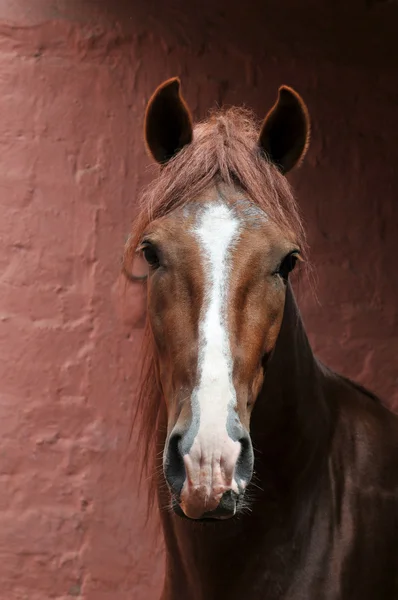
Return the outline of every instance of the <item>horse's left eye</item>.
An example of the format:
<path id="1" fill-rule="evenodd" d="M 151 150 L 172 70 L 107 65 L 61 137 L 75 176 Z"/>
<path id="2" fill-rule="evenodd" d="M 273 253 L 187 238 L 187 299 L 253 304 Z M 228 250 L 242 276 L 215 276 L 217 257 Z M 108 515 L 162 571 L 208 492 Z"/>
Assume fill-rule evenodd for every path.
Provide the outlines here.
<path id="1" fill-rule="evenodd" d="M 151 245 L 148 245 L 143 247 L 142 251 L 144 257 L 146 261 L 151 267 L 155 268 L 159 266 L 159 258 L 155 247 Z"/>
<path id="2" fill-rule="evenodd" d="M 285 281 L 288 277 L 289 273 L 293 271 L 296 265 L 298 258 L 298 252 L 291 252 L 284 258 L 277 272 Z"/>

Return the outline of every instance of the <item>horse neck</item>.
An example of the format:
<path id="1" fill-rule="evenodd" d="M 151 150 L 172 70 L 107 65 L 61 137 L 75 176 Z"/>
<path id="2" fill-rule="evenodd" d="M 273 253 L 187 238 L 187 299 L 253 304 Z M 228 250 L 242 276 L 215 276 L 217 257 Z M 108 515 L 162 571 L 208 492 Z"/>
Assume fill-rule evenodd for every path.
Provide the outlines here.
<path id="1" fill-rule="evenodd" d="M 333 406 L 327 400 L 329 385 L 329 375 L 313 355 L 291 287 L 288 285 L 281 329 L 274 349 L 266 364 L 264 383 L 256 403 L 251 420 L 251 435 L 256 453 L 256 472 L 262 487 L 266 486 L 268 494 L 276 494 L 280 500 L 298 496 L 303 490 L 298 488 L 310 485 L 318 477 L 321 466 L 327 459 L 334 422 Z"/>

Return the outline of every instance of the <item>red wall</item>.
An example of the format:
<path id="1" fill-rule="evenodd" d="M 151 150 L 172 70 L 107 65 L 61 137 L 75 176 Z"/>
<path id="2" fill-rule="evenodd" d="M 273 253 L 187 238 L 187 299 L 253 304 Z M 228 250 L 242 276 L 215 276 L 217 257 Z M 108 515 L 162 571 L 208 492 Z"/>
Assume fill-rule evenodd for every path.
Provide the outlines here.
<path id="1" fill-rule="evenodd" d="M 261 116 L 270 107 L 282 82 L 295 86 L 307 100 L 313 119 L 313 139 L 307 162 L 293 178 L 307 224 L 318 281 L 318 305 L 303 283 L 298 294 L 315 350 L 329 365 L 373 388 L 398 410 L 396 357 L 398 353 L 397 295 L 398 177 L 398 98 L 396 36 L 398 6 L 377 0 L 344 2 L 273 0 L 267 3 L 243 2 L 194 2 L 108 2 L 81 0 L 0 0 L 0 479 L 0 600 L 65 600 L 71 596 L 88 600 L 156 600 L 162 572 L 161 541 L 143 532 L 143 501 L 138 498 L 134 452 L 129 440 L 142 310 L 140 288 L 130 289 L 124 302 L 118 266 L 139 188 L 151 175 L 141 139 L 143 110 L 150 92 L 166 77 L 179 74 L 195 117 L 203 117 L 214 103 L 247 103 Z"/>

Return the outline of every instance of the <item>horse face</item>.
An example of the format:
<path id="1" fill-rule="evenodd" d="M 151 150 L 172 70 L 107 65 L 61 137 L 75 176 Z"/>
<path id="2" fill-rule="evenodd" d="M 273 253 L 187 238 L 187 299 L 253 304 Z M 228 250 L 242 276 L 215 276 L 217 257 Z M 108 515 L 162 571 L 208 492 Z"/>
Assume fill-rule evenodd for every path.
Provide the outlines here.
<path id="1" fill-rule="evenodd" d="M 244 507 L 244 495 L 253 473 L 253 451 L 250 436 L 250 416 L 263 382 L 265 361 L 276 341 L 282 320 L 288 271 L 292 269 L 298 252 L 293 239 L 286 238 L 268 219 L 267 215 L 247 200 L 242 193 L 230 187 L 217 186 L 192 202 L 151 223 L 143 237 L 140 249 L 149 266 L 148 287 L 148 315 L 157 351 L 160 380 L 167 408 L 168 426 L 163 459 L 164 475 L 172 496 L 174 509 L 179 514 L 193 519 L 208 518 L 229 518 Z"/>

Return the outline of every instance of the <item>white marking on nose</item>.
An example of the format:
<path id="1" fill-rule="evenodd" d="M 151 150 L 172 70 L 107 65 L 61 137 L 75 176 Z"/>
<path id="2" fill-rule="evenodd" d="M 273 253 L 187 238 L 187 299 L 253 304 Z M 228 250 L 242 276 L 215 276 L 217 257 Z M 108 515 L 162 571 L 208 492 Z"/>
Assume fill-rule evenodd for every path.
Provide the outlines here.
<path id="1" fill-rule="evenodd" d="M 194 393 L 196 401 L 200 410 L 200 430 L 207 428 L 213 429 L 216 424 L 222 423 L 226 427 L 228 408 L 231 402 L 236 403 L 236 396 L 232 380 L 232 361 L 227 326 L 226 300 L 229 270 L 228 259 L 230 250 L 239 228 L 239 222 L 230 208 L 223 204 L 209 204 L 201 215 L 200 221 L 195 232 L 200 241 L 204 257 L 205 279 L 205 286 L 204 312 L 199 328 L 200 347 L 199 354 L 199 384 Z"/>
<path id="2" fill-rule="evenodd" d="M 238 487 L 234 479 L 234 470 L 240 451 L 240 442 L 231 440 L 227 428 L 228 417 L 233 418 L 232 412 L 236 405 L 236 394 L 232 379 L 232 361 L 227 324 L 227 308 L 226 304 L 229 275 L 229 254 L 239 232 L 239 221 L 229 207 L 223 204 L 210 204 L 204 209 L 194 230 L 195 234 L 199 240 L 204 259 L 205 283 L 205 296 L 199 328 L 199 382 L 192 395 L 192 419 L 199 423 L 199 428 L 188 453 L 184 458 L 187 476 L 182 493 L 183 504 L 187 504 L 185 499 L 199 494 L 201 503 L 205 497 L 208 510 L 215 509 L 224 491 L 232 488 L 238 493 Z"/>

